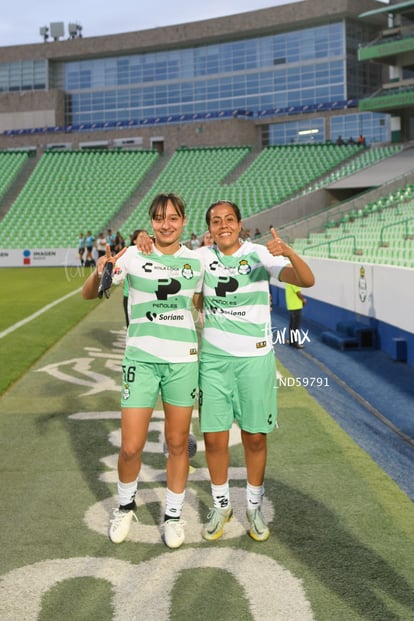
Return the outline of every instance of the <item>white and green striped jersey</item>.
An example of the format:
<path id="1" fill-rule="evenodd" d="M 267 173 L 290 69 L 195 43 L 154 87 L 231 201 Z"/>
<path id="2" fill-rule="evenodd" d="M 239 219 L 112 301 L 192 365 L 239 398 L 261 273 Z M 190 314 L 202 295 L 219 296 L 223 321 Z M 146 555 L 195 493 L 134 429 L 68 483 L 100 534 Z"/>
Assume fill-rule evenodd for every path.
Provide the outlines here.
<path id="1" fill-rule="evenodd" d="M 113 283 L 118 284 L 127 277 L 128 281 L 131 308 L 125 353 L 128 358 L 139 361 L 154 363 L 183 363 L 196 361 L 198 352 L 197 336 L 192 313 L 192 300 L 195 290 L 200 289 L 203 275 L 201 256 L 182 245 L 175 255 L 164 255 L 154 248 L 151 255 L 144 255 L 134 246 L 130 246 L 116 263 L 113 272 Z"/>
<path id="2" fill-rule="evenodd" d="M 201 344 L 201 353 L 229 356 L 249 357 L 266 355 L 272 348 L 269 294 L 269 281 L 271 277 L 278 278 L 283 267 L 290 263 L 286 257 L 273 257 L 264 246 L 245 241 L 234 255 L 224 255 L 215 247 L 198 249 L 198 253 L 203 259 L 205 272 L 203 289 L 204 305 L 204 325 Z"/>

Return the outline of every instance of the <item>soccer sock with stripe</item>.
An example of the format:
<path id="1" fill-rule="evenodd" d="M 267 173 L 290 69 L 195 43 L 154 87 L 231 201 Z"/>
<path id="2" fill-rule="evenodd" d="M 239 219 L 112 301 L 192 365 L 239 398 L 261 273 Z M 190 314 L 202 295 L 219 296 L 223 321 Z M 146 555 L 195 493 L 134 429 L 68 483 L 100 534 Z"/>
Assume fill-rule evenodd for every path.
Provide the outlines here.
<path id="1" fill-rule="evenodd" d="M 258 486 L 254 486 L 247 482 L 246 492 L 247 508 L 251 510 L 261 507 L 262 499 L 264 495 L 264 486 L 262 485 Z"/>
<path id="2" fill-rule="evenodd" d="M 118 480 L 118 484 L 117 485 L 119 501 L 120 508 L 125 509 L 135 509 L 135 498 L 137 490 L 138 482 L 137 480 L 128 483 L 124 483 Z"/>
<path id="3" fill-rule="evenodd" d="M 211 484 L 211 488 L 214 506 L 215 508 L 220 509 L 225 509 L 230 506 L 230 501 L 229 484 L 227 480 L 226 484 L 218 485 Z"/>
<path id="4" fill-rule="evenodd" d="M 166 505 L 164 521 L 171 519 L 179 519 L 181 515 L 182 509 L 184 502 L 185 495 L 185 491 L 181 493 L 175 493 L 167 488 L 166 493 Z"/>

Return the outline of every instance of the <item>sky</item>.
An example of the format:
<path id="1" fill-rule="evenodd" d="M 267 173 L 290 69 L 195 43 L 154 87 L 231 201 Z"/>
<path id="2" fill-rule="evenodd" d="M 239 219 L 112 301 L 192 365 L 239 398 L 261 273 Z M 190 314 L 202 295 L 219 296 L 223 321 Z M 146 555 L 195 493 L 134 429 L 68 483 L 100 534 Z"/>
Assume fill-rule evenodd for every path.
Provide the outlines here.
<path id="1" fill-rule="evenodd" d="M 7 10 L 3 10 L 0 15 L 0 47 L 11 45 L 24 45 L 28 43 L 41 43 L 43 39 L 39 32 L 40 28 L 54 22 L 63 22 L 65 34 L 64 38 L 68 38 L 68 23 L 76 23 L 82 26 L 83 37 L 92 37 L 173 25 L 250 11 L 288 4 L 299 0 L 208 0 L 204 2 L 192 2 L 188 0 L 116 0 L 112 2 L 104 0 L 34 0 L 7 0 Z M 302 0 L 307 3 L 313 0 Z M 385 3 L 389 0 L 379 0 Z"/>
<path id="2" fill-rule="evenodd" d="M 24 0 L 7 0 L 7 10 L 3 10 L 0 15 L 0 46 L 16 45 L 43 42 L 43 37 L 39 34 L 40 27 L 47 26 L 53 22 L 64 22 L 65 38 L 68 38 L 68 23 L 79 23 L 82 27 L 82 33 L 84 37 L 98 36 L 121 33 L 195 21 L 250 11 L 294 2 L 295 0 L 215 0 L 202 1 L 180 0 L 115 0 L 114 3 L 103 0 Z"/>
<path id="3" fill-rule="evenodd" d="M 64 38 L 68 38 L 68 23 L 76 23 L 82 25 L 82 33 L 85 37 L 109 35 L 195 21 L 261 9 L 291 3 L 298 0 L 209 0 L 205 1 L 181 0 L 115 0 L 113 4 L 104 0 L 31 0 L 7 0 L 7 10 L 3 10 L 0 15 L 0 47 L 43 42 L 43 38 L 39 32 L 40 28 L 55 22 L 63 22 L 65 34 Z"/>

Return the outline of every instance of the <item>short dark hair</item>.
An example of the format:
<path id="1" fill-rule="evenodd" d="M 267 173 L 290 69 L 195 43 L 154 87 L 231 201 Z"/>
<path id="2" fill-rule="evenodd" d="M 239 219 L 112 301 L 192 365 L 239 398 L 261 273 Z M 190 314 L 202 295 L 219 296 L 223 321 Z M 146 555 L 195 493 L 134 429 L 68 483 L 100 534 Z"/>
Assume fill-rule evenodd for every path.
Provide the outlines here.
<path id="1" fill-rule="evenodd" d="M 183 218 L 185 217 L 185 204 L 183 199 L 178 195 L 174 193 L 161 193 L 156 196 L 153 200 L 148 211 L 151 220 L 155 218 L 156 216 L 161 215 L 165 217 L 166 210 L 168 201 L 170 201 L 178 214 Z"/>
<path id="2" fill-rule="evenodd" d="M 211 214 L 212 209 L 217 206 L 221 204 L 226 204 L 233 208 L 235 214 L 238 222 L 240 222 L 242 218 L 240 210 L 236 203 L 233 202 L 229 200 L 223 199 L 219 199 L 212 203 L 207 210 L 205 218 L 208 227 L 210 226 Z"/>

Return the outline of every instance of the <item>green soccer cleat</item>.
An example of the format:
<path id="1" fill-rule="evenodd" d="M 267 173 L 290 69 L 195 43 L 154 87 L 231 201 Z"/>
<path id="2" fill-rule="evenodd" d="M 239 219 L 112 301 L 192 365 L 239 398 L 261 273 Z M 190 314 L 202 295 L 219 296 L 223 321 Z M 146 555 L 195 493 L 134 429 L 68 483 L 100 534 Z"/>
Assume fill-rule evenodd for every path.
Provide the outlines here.
<path id="1" fill-rule="evenodd" d="M 215 540 L 221 537 L 223 533 L 224 525 L 231 519 L 233 515 L 233 511 L 230 504 L 226 509 L 212 508 L 207 516 L 208 522 L 203 528 L 202 533 L 203 538 L 209 541 Z"/>
<path id="2" fill-rule="evenodd" d="M 246 513 L 249 524 L 249 528 L 248 535 L 256 541 L 262 542 L 267 540 L 270 536 L 270 532 L 260 508 L 255 509 L 251 510 L 248 509 Z"/>

